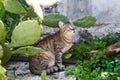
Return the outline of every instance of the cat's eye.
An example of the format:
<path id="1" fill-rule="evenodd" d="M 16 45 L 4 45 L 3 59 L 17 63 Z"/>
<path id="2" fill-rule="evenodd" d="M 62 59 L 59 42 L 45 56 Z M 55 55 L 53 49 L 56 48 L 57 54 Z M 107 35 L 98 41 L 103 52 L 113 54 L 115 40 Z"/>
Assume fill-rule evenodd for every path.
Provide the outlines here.
<path id="1" fill-rule="evenodd" d="M 71 30 L 75 30 L 75 28 L 70 26 L 69 29 Z"/>

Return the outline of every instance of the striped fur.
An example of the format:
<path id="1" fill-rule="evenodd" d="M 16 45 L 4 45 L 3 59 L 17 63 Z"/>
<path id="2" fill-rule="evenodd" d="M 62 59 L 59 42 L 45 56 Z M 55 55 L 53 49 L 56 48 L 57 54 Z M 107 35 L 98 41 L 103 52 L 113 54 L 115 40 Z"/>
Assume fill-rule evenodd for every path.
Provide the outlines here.
<path id="1" fill-rule="evenodd" d="M 45 50 L 39 54 L 38 54 L 34 56 L 29 57 L 29 65 L 30 71 L 34 74 L 40 74 L 42 70 L 45 70 L 49 73 L 55 71 L 57 71 L 59 67 L 59 69 L 61 69 L 65 66 L 63 65 L 62 64 L 62 57 L 61 59 L 62 54 L 69 50 L 71 48 L 72 44 L 72 38 L 74 34 L 75 30 L 75 28 L 69 20 L 69 23 L 65 24 L 64 23 L 60 21 L 59 24 L 59 31 L 54 34 L 47 37 L 40 41 L 39 42 L 37 45 L 37 47 L 39 47 Z"/>

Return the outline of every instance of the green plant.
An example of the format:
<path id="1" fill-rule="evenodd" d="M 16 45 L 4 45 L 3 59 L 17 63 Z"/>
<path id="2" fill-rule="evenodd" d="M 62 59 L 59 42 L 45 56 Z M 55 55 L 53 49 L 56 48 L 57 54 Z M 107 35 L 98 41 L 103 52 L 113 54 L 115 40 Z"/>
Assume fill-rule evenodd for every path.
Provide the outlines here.
<path id="1" fill-rule="evenodd" d="M 79 43 L 80 44 L 75 44 L 71 47 L 73 48 L 67 53 L 71 53 L 73 56 L 74 57 L 80 60 L 86 59 L 85 58 L 89 51 L 90 52 L 92 50 L 100 49 L 104 49 L 106 46 L 106 42 L 104 41 L 98 40 L 97 36 L 95 39 L 85 42 Z"/>
<path id="2" fill-rule="evenodd" d="M 31 7 L 26 8 L 25 9 L 26 5 L 22 4 L 17 0 L 0 0 L 0 80 L 7 80 L 7 77 L 5 76 L 6 70 L 1 66 L 5 66 L 12 55 L 24 54 L 30 56 L 34 55 L 42 51 L 42 49 L 41 48 L 33 47 L 32 44 L 34 44 L 40 37 L 42 30 L 41 22 L 39 18 L 36 18 L 36 16 L 34 12 L 33 14 Z"/>
<path id="3" fill-rule="evenodd" d="M 78 60 L 78 61 L 73 69 L 73 67 L 68 67 L 64 70 L 66 70 L 66 74 L 73 74 L 73 76 L 77 78 L 79 80 L 114 80 L 112 79 L 117 80 L 119 80 L 120 72 L 120 55 L 119 53 L 115 55 L 111 56 L 109 56 L 109 57 L 105 55 L 106 50 L 105 47 L 119 41 L 120 39 L 120 33 L 117 33 L 113 36 L 112 34 L 108 34 L 108 35 L 102 38 L 101 39 L 96 37 L 92 40 L 73 45 L 73 46 L 70 52 L 72 53 L 76 60 L 77 58 Z M 86 57 L 91 50 L 97 50 L 95 49 L 101 50 L 99 51 L 92 56 L 90 60 L 87 60 Z"/>
<path id="4" fill-rule="evenodd" d="M 21 51 L 26 54 L 27 52 L 27 55 L 30 55 L 30 52 L 34 51 L 32 52 L 36 53 L 34 52 L 38 53 L 42 50 L 39 48 L 31 47 L 27 46 L 30 45 L 34 43 L 38 40 L 41 33 L 41 28 L 38 23 L 37 21 L 33 20 L 28 20 L 26 21 L 20 22 L 15 28 L 13 31 L 11 39 L 11 42 L 7 42 L 5 41 L 5 37 L 4 33 L 5 35 L 5 30 L 4 25 L 2 25 L 0 27 L 4 27 L 0 30 L 2 30 L 0 35 L 2 35 L 1 37 L 1 41 L 0 41 L 3 48 L 4 52 L 2 59 L 3 64 L 5 64 L 9 59 L 12 55 L 16 53 L 16 54 L 21 52 Z M 3 24 L 2 21 L 0 22 Z M 18 47 L 17 48 L 17 49 L 14 48 Z M 29 33 L 30 32 L 32 33 Z M 22 34 L 23 33 L 25 34 Z"/>
<path id="5" fill-rule="evenodd" d="M 3 55 L 3 49 L 1 45 L 0 46 L 0 79 L 3 80 L 7 80 L 7 78 L 5 74 L 6 73 L 6 69 L 1 66 L 1 59 Z"/>
<path id="6" fill-rule="evenodd" d="M 16 76 L 10 76 L 6 78 L 8 78 L 8 80 L 16 80 L 15 77 Z"/>
<path id="7" fill-rule="evenodd" d="M 41 80 L 46 80 L 46 71 L 42 71 L 41 76 Z"/>
<path id="8" fill-rule="evenodd" d="M 81 18 L 79 18 L 73 21 L 74 25 L 79 26 L 85 28 L 85 27 L 89 27 L 95 24 L 96 20 L 95 17 L 91 16 L 84 16 Z"/>
<path id="9" fill-rule="evenodd" d="M 68 18 L 65 16 L 61 14 L 55 13 L 53 14 L 46 14 L 44 17 L 43 24 L 51 27 L 58 27 L 58 22 L 61 21 L 66 22 L 64 23 L 68 22 Z"/>
<path id="10" fill-rule="evenodd" d="M 57 13 L 49 13 L 51 14 L 46 14 L 44 17 L 43 24 L 51 27 L 58 27 L 58 22 L 60 21 L 64 21 L 62 22 L 67 23 L 68 22 L 68 18 L 65 16 L 61 14 Z M 84 16 L 84 17 L 74 20 L 73 23 L 75 26 L 84 27 L 82 28 L 89 27 L 95 24 L 96 20 L 95 17 L 91 16 Z"/>
<path id="11" fill-rule="evenodd" d="M 4 7 L 1 1 L 0 3 L 0 19 L 3 18 L 3 17 L 5 13 Z"/>
<path id="12" fill-rule="evenodd" d="M 114 61 L 117 59 L 112 59 L 111 61 L 111 58 L 107 58 L 105 54 L 103 53 L 105 52 L 99 52 L 97 53 L 93 56 L 91 60 L 85 60 L 77 62 L 77 65 L 76 63 L 75 68 L 71 67 L 68 67 L 64 70 L 68 71 L 65 73 L 73 74 L 74 76 L 75 77 L 79 80 L 94 80 L 92 79 L 96 80 L 100 80 L 102 79 L 107 80 L 116 79 L 120 76 L 119 72 L 120 74 L 120 69 L 119 64 L 120 66 L 119 62 Z"/>
<path id="13" fill-rule="evenodd" d="M 26 13 L 26 11 L 19 1 L 15 0 L 4 0 L 4 2 L 5 10 L 11 13 L 17 14 Z"/>
<path id="14" fill-rule="evenodd" d="M 30 56 L 34 55 L 40 52 L 41 50 L 42 52 L 42 49 L 31 46 L 30 45 L 34 44 L 39 38 L 41 34 L 42 31 L 41 26 L 41 25 L 37 19 L 33 17 L 32 19 L 31 17 L 31 20 L 26 19 L 29 17 L 27 17 L 23 19 L 26 15 L 27 14 L 31 14 L 24 9 L 24 8 L 19 1 L 15 0 L 3 0 L 1 1 L 0 2 L 0 14 L 1 12 L 0 17 L 0 45 L 2 48 L 0 50 L 0 55 L 3 57 L 0 57 L 0 60 L 2 60 L 2 65 L 5 65 L 12 55 L 20 54 L 22 53 L 23 55 L 23 53 Z"/>
<path id="15" fill-rule="evenodd" d="M 0 65 L 0 79 L 3 80 L 7 80 L 7 78 L 5 74 L 6 73 L 6 69 L 4 68 Z"/>

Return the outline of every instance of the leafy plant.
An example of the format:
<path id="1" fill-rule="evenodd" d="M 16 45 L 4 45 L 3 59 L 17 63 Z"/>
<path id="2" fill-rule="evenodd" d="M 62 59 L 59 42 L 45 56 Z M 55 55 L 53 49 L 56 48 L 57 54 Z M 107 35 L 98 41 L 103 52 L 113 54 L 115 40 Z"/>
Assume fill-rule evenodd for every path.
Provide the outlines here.
<path id="1" fill-rule="evenodd" d="M 41 76 L 41 80 L 46 80 L 46 71 L 42 71 Z"/>
<path id="2" fill-rule="evenodd" d="M 86 59 L 85 58 L 89 51 L 90 52 L 92 50 L 100 49 L 104 49 L 106 46 L 106 42 L 98 40 L 96 37 L 94 40 L 86 41 L 88 42 L 83 42 L 79 44 L 75 44 L 71 47 L 73 48 L 67 53 L 71 53 L 73 56 L 74 57 L 80 60 Z"/>
<path id="3" fill-rule="evenodd" d="M 68 67 L 64 70 L 66 70 L 66 74 L 73 74 L 73 76 L 77 78 L 79 80 L 114 80 L 112 79 L 117 80 L 119 80 L 120 72 L 120 53 L 119 55 L 120 51 L 118 54 L 111 56 L 109 56 L 109 57 L 105 55 L 106 49 L 105 51 L 105 47 L 119 41 L 120 39 L 120 33 L 116 33 L 115 35 L 111 34 L 109 34 L 106 36 L 102 38 L 101 39 L 96 37 L 92 40 L 73 45 L 73 46 L 70 52 L 72 53 L 74 57 L 78 59 L 78 61 L 75 66 L 75 68 L 71 67 Z M 100 51 L 94 54 L 90 60 L 86 60 L 86 57 L 89 51 L 90 52 L 92 50 L 97 50 L 95 49 L 100 49 Z"/>
<path id="4" fill-rule="evenodd" d="M 8 79 L 9 80 L 16 80 L 15 76 L 11 75 L 13 76 L 9 76 L 7 77 Z"/>

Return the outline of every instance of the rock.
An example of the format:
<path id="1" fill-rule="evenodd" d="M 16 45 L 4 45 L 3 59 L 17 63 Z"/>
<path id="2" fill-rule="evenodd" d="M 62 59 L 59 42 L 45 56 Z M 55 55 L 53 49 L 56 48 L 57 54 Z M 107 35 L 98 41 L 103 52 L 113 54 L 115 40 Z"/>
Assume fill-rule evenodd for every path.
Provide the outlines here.
<path id="1" fill-rule="evenodd" d="M 79 27 L 75 27 L 77 28 L 75 32 L 75 34 L 73 38 L 73 42 L 76 43 L 83 41 L 88 40 L 93 38 L 91 34 L 89 33 L 87 29 L 81 28 Z M 59 30 L 59 28 L 54 28 L 46 26 L 43 26 L 43 33 L 41 39 L 42 39 L 47 36 L 53 34 Z"/>
<path id="2" fill-rule="evenodd" d="M 15 76 L 16 80 L 41 80 L 40 75 L 36 75 L 32 74 L 31 73 L 29 69 L 29 63 L 27 62 L 10 62 L 7 68 L 6 67 L 7 71 L 7 75 L 8 77 L 11 76 Z M 77 80 L 71 76 L 73 75 L 67 75 L 67 77 L 64 73 L 64 71 L 60 71 L 62 72 L 53 73 L 52 75 L 47 75 L 47 80 Z"/>
<path id="3" fill-rule="evenodd" d="M 120 32 L 120 24 L 103 24 L 99 25 L 96 25 L 92 27 L 88 28 L 87 29 L 90 34 L 94 36 L 98 36 L 100 38 L 105 36 L 110 33 L 114 33 L 113 34 L 117 32 Z"/>
<path id="4" fill-rule="evenodd" d="M 90 34 L 92 33 L 89 33 L 87 29 L 83 28 L 77 27 L 75 34 L 73 38 L 73 43 L 77 43 L 88 40 L 92 39 L 94 37 Z"/>
<path id="5" fill-rule="evenodd" d="M 29 63 L 27 62 L 10 62 L 8 66 L 7 67 L 7 74 L 8 76 L 13 75 L 17 76 L 17 75 L 30 73 L 29 67 Z"/>
<path id="6" fill-rule="evenodd" d="M 77 27 L 75 34 L 73 38 L 73 42 L 76 43 L 81 42 L 87 40 L 89 40 L 93 38 L 93 36 L 97 36 L 100 37 L 100 38 L 105 36 L 110 33 L 114 33 L 113 34 L 117 32 L 120 32 L 120 26 L 119 28 L 120 24 L 94 24 L 96 25 L 89 27 L 91 28 L 85 28 Z M 45 26 L 43 26 L 43 33 L 44 35 L 43 36 L 45 37 L 51 34 L 53 34 L 59 30 L 58 28 L 53 28 Z"/>
<path id="7" fill-rule="evenodd" d="M 43 34 L 49 34 L 47 35 L 52 34 L 58 31 L 59 29 L 58 28 L 54 28 L 43 25 L 43 32 L 42 30 Z"/>

